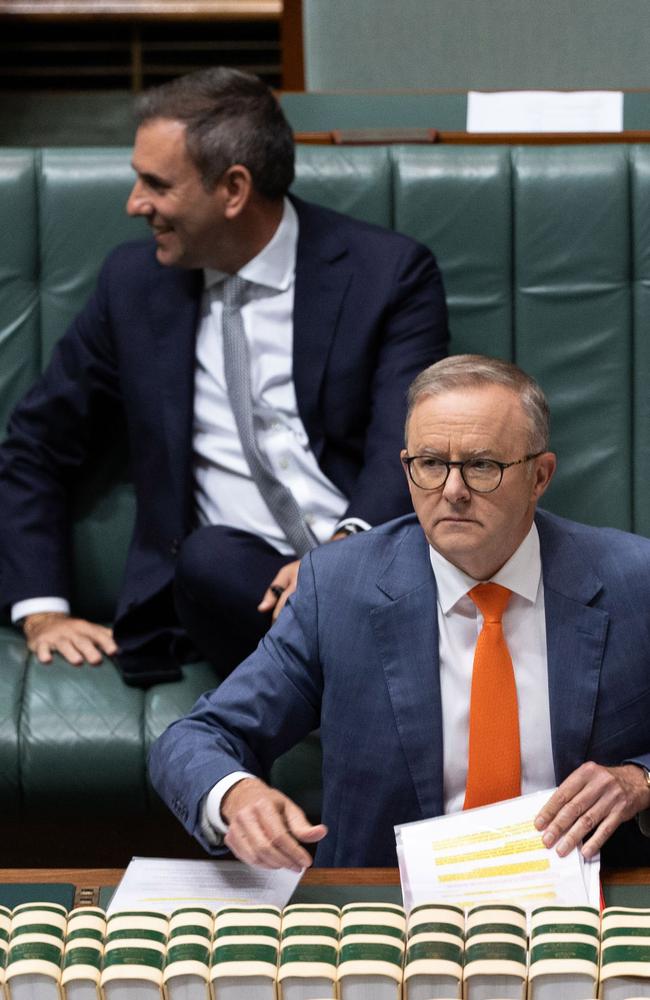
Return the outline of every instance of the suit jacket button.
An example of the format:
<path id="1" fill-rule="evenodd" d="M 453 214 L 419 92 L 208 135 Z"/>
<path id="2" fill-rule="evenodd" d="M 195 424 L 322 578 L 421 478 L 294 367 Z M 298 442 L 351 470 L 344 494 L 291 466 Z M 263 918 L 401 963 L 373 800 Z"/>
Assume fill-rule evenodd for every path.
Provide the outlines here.
<path id="1" fill-rule="evenodd" d="M 171 540 L 170 548 L 170 552 L 172 556 L 176 557 L 180 550 L 180 539 L 175 538 Z"/>

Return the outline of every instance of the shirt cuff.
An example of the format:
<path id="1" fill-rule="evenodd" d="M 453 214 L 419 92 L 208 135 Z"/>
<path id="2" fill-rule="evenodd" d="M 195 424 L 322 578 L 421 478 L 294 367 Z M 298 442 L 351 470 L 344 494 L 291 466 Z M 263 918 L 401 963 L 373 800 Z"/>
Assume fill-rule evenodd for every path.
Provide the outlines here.
<path id="1" fill-rule="evenodd" d="M 228 827 L 221 814 L 221 803 L 227 792 L 237 783 L 245 778 L 254 777 L 248 772 L 236 771 L 227 775 L 214 785 L 203 801 L 200 822 L 201 831 L 207 841 L 214 846 L 218 846 L 222 841 L 223 837 L 228 831 Z"/>
<path id="2" fill-rule="evenodd" d="M 355 517 L 346 517 L 337 522 L 332 533 L 334 534 L 348 526 L 355 526 L 361 531 L 365 531 L 370 530 L 372 526 L 363 519 Z"/>
<path id="3" fill-rule="evenodd" d="M 70 606 L 68 601 L 62 598 L 54 597 L 38 597 L 21 601 L 14 604 L 11 609 L 11 620 L 13 624 L 16 624 L 29 615 L 38 613 L 59 612 L 66 614 L 70 614 Z"/>

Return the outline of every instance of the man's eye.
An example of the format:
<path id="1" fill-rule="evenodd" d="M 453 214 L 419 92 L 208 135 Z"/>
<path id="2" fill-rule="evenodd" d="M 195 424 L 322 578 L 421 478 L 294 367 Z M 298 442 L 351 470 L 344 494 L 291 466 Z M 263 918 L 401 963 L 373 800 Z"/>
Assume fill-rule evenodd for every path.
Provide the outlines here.
<path id="1" fill-rule="evenodd" d="M 476 459 L 467 463 L 467 467 L 471 470 L 479 473 L 484 472 L 489 472 L 495 470 L 495 461 L 488 459 Z"/>
<path id="2" fill-rule="evenodd" d="M 421 467 L 428 470 L 436 470 L 445 467 L 446 469 L 446 463 L 443 461 L 435 457 L 424 456 L 418 460 Z"/>

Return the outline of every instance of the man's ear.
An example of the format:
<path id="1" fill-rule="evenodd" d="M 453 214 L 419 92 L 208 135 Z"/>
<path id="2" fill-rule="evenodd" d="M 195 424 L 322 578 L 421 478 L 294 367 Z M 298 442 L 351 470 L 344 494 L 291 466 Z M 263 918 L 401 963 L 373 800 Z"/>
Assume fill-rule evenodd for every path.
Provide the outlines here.
<path id="1" fill-rule="evenodd" d="M 408 483 L 410 484 L 410 479 L 407 466 L 403 460 L 408 456 L 408 452 L 406 449 L 402 449 L 400 453 L 400 461 L 405 475 Z"/>
<path id="2" fill-rule="evenodd" d="M 223 202 L 224 214 L 227 219 L 234 219 L 241 213 L 248 203 L 253 191 L 252 177 L 248 168 L 240 164 L 234 164 L 227 169 L 218 181 L 219 192 Z"/>
<path id="3" fill-rule="evenodd" d="M 545 452 L 536 459 L 535 458 L 533 493 L 534 499 L 539 499 L 546 491 L 556 470 L 557 462 L 556 455 L 551 452 Z"/>

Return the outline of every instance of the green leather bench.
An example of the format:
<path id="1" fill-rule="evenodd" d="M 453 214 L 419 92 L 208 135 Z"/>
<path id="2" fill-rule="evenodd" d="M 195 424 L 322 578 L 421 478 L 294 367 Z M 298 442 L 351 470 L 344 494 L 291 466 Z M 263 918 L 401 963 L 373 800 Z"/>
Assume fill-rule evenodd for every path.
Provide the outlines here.
<path id="1" fill-rule="evenodd" d="M 296 193 L 334 208 L 412 234 L 435 250 L 448 288 L 453 352 L 470 350 L 512 358 L 539 378 L 552 401 L 554 444 L 561 466 L 546 506 L 569 517 L 650 534 L 650 234 L 650 146 L 555 147 L 299 147 Z M 200 692 L 216 683 L 215 671 L 205 663 L 187 666 L 182 680 L 141 691 L 124 686 L 112 664 L 76 669 L 58 660 L 49 668 L 32 661 L 18 632 L 8 626 L 0 629 L 0 858 L 5 865 L 123 864 L 131 854 L 191 854 L 193 845 L 148 789 L 145 765 L 147 747 L 169 721 L 189 709 Z M 125 217 L 123 207 L 132 178 L 127 149 L 30 150 L 0 149 L 0 424 L 46 363 L 53 345 L 89 293 L 102 258 L 113 244 L 145 233 L 143 223 Z M 121 456 L 94 455 L 74 502 L 75 612 L 97 620 L 110 621 L 133 515 L 133 501 Z M 319 770 L 316 738 L 279 761 L 274 778 L 314 814 L 318 812 Z"/>

